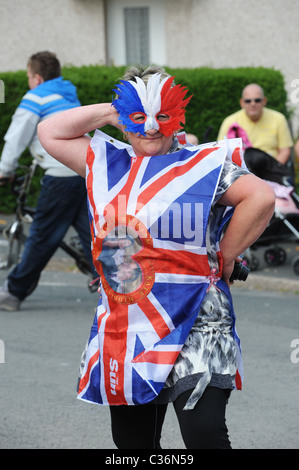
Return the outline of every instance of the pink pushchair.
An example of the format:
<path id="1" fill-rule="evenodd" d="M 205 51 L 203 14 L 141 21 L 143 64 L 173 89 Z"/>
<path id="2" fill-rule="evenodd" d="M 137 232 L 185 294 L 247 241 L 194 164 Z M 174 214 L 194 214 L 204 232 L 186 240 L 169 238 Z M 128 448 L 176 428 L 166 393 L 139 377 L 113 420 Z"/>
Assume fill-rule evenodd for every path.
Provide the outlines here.
<path id="1" fill-rule="evenodd" d="M 292 167 L 287 165 L 282 165 L 269 155 L 261 150 L 253 148 L 244 130 L 235 124 L 229 129 L 228 138 L 237 137 L 241 137 L 243 141 L 245 149 L 244 154 L 244 160 L 249 170 L 257 176 L 267 181 L 274 189 L 276 196 L 275 212 L 268 226 L 261 236 L 243 255 L 243 263 L 248 265 L 251 271 L 258 269 L 258 259 L 253 252 L 259 247 L 267 247 L 264 253 L 264 259 L 269 266 L 277 266 L 285 263 L 287 255 L 285 249 L 280 244 L 286 242 L 292 242 L 299 243 L 299 197 L 296 193 L 293 184 L 294 179 Z M 292 266 L 296 275 L 299 275 L 299 255 L 292 260 Z"/>

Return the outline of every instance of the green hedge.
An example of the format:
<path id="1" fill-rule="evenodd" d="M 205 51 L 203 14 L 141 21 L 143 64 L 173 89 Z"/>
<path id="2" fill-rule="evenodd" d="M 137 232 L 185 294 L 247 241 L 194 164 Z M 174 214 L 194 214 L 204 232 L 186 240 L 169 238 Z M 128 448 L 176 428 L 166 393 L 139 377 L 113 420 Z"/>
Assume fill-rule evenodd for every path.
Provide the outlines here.
<path id="1" fill-rule="evenodd" d="M 268 106 L 281 112 L 289 119 L 291 114 L 286 105 L 287 99 L 283 75 L 277 70 L 262 67 L 254 68 L 244 67 L 232 69 L 228 68 L 216 69 L 206 67 L 191 69 L 175 69 L 166 67 L 167 71 L 174 76 L 176 82 L 188 87 L 193 96 L 187 108 L 185 130 L 197 135 L 202 143 L 207 128 L 212 128 L 209 134 L 208 140 L 212 141 L 216 139 L 221 122 L 226 116 L 239 109 L 239 100 L 241 91 L 248 83 L 255 82 L 262 86 L 268 99 Z M 83 105 L 101 102 L 110 102 L 112 98 L 112 89 L 124 73 L 125 67 L 85 66 L 80 68 L 74 67 L 67 67 L 62 70 L 64 78 L 70 80 L 76 85 L 79 99 Z M 0 103 L 0 152 L 3 146 L 3 138 L 11 120 L 12 116 L 22 97 L 28 89 L 26 71 L 0 73 L 5 86 L 5 103 Z M 12 196 L 8 187 L 0 187 L 0 212 L 10 212 L 14 210 L 14 196 Z M 34 186 L 29 203 L 34 205 L 39 189 L 39 181 L 41 174 L 38 174 L 34 182 Z M 31 159 L 27 149 L 20 159 L 20 165 L 28 165 Z M 121 139 L 121 132 L 110 127 L 102 130 L 117 138 Z"/>

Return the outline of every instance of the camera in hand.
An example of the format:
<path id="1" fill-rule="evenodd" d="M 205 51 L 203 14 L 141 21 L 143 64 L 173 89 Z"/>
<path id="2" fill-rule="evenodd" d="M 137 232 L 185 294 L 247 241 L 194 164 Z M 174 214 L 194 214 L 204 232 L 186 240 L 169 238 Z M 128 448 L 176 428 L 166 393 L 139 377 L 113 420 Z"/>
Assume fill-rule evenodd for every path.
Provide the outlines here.
<path id="1" fill-rule="evenodd" d="M 250 269 L 241 262 L 237 263 L 236 261 L 234 268 L 234 269 L 229 279 L 230 282 L 232 282 L 236 280 L 245 281 L 246 281 L 248 275 L 250 271 Z"/>

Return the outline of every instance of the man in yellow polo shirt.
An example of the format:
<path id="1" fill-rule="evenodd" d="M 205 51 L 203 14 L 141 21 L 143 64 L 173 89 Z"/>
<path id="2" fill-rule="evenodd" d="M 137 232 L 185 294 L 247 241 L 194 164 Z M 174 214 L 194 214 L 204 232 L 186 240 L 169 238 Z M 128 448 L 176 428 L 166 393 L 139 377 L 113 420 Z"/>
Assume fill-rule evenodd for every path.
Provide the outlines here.
<path id="1" fill-rule="evenodd" d="M 227 134 L 232 126 L 236 124 L 245 131 L 252 147 L 263 151 L 270 155 L 282 164 L 286 164 L 289 159 L 293 142 L 287 121 L 284 115 L 276 111 L 266 107 L 267 99 L 262 88 L 258 85 L 253 83 L 246 86 L 243 90 L 240 104 L 242 109 L 224 119 L 219 131 L 218 140 L 222 140 Z"/>

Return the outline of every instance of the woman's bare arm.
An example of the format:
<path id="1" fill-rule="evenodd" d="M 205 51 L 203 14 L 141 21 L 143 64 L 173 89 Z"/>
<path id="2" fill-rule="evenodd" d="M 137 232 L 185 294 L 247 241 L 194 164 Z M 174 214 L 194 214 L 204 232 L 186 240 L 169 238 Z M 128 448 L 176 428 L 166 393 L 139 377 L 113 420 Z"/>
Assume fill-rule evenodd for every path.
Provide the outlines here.
<path id="1" fill-rule="evenodd" d="M 86 134 L 98 128 L 100 128 L 108 124 L 120 128 L 118 120 L 118 114 L 110 102 L 97 104 L 75 108 L 56 115 L 40 123 L 38 127 L 38 135 L 41 143 L 48 153 L 56 159 L 82 176 L 85 177 L 86 154 L 90 142 L 90 138 Z"/>
<path id="2" fill-rule="evenodd" d="M 229 278 L 233 270 L 235 260 L 249 247 L 259 238 L 266 228 L 273 214 L 275 203 L 275 196 L 274 192 L 268 183 L 250 174 L 251 175 L 244 175 L 234 182 L 219 201 L 222 204 L 235 207 L 234 213 L 225 233 L 220 243 L 220 247 L 224 262 L 223 269 L 223 278 L 229 285 Z"/>

